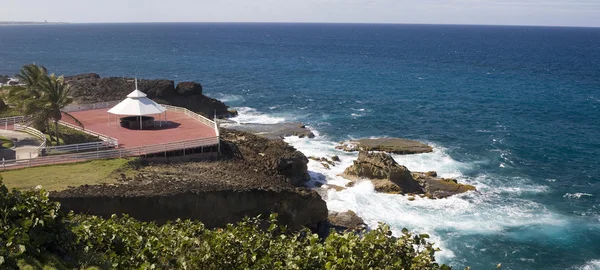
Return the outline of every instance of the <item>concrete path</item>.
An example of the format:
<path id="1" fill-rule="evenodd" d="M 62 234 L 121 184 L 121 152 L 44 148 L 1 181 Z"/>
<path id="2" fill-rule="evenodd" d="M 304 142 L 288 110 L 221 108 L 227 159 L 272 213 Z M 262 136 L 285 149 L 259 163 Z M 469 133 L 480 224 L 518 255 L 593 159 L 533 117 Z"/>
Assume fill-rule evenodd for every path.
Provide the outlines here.
<path id="1" fill-rule="evenodd" d="M 14 151 L 15 151 L 16 159 L 21 159 L 34 158 L 38 156 L 38 148 L 41 143 L 38 138 L 27 133 L 10 130 L 0 130 L 0 136 L 6 137 L 10 139 L 14 142 L 16 141 Z"/>

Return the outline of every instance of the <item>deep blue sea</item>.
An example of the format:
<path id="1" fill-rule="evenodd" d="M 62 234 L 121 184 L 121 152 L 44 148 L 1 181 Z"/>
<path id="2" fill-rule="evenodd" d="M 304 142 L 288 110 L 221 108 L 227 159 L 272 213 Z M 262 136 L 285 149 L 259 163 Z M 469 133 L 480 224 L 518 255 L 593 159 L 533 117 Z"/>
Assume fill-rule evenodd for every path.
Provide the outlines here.
<path id="1" fill-rule="evenodd" d="M 600 28 L 577 28 L 419 25 L 289 24 L 74 24 L 70 25 L 0 26 L 0 74 L 15 74 L 22 65 L 33 62 L 47 66 L 51 72 L 69 75 L 92 72 L 107 76 L 172 79 L 176 81 L 194 80 L 203 83 L 205 94 L 223 100 L 240 111 L 239 122 L 275 123 L 285 121 L 303 121 L 319 135 L 314 139 L 287 138 L 289 142 L 308 155 L 341 155 L 343 164 L 328 171 L 317 163 L 309 163 L 315 181 L 343 184 L 344 180 L 337 176 L 357 155 L 337 152 L 334 147 L 337 142 L 355 138 L 388 136 L 414 139 L 433 144 L 434 153 L 394 157 L 413 171 L 437 170 L 441 176 L 453 177 L 476 186 L 479 191 L 443 200 L 419 199 L 409 202 L 405 196 L 376 194 L 368 181 L 341 192 L 330 191 L 326 200 L 331 210 L 354 210 L 372 226 L 381 221 L 389 224 L 397 231 L 404 227 L 420 233 L 429 233 L 442 251 L 437 254 L 438 260 L 460 269 L 468 265 L 475 269 L 494 269 L 499 262 L 504 269 L 600 269 Z"/>

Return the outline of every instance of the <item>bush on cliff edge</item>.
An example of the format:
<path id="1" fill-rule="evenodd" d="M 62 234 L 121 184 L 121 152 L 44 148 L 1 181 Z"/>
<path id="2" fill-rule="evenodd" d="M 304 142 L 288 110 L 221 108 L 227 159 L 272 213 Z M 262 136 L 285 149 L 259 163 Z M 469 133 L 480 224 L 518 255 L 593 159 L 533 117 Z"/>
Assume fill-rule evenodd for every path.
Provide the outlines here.
<path id="1" fill-rule="evenodd" d="M 275 215 L 271 215 L 268 220 L 248 218 L 237 224 L 214 230 L 205 229 L 203 223 L 192 221 L 176 221 L 160 226 L 154 223 L 139 222 L 129 217 L 113 217 L 106 219 L 92 216 L 65 214 L 59 211 L 59 204 L 49 200 L 46 191 L 10 191 L 0 182 L 0 268 L 17 268 L 17 262 L 26 258 L 36 258 L 42 262 L 50 256 L 61 260 L 60 268 L 77 268 L 95 266 L 104 269 L 273 269 L 449 269 L 449 267 L 435 263 L 434 254 L 436 250 L 427 240 L 427 235 L 414 235 L 405 230 L 400 237 L 394 237 L 386 224 L 361 235 L 351 233 L 341 234 L 334 232 L 324 241 L 307 229 L 297 232 L 290 232 L 283 226 L 277 225 Z"/>

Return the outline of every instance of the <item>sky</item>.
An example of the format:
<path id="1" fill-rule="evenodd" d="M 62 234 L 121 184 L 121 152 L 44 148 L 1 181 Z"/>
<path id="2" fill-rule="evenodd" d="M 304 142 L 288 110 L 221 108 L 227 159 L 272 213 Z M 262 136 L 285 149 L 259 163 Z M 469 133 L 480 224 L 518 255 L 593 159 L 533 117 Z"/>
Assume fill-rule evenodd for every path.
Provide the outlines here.
<path id="1" fill-rule="evenodd" d="M 528 25 L 574 26 L 587 26 L 600 27 L 600 0 L 0 0 L 0 21 L 39 21 L 84 23 L 121 22 L 320 22 L 343 23 L 392 23 L 459 24 Z"/>

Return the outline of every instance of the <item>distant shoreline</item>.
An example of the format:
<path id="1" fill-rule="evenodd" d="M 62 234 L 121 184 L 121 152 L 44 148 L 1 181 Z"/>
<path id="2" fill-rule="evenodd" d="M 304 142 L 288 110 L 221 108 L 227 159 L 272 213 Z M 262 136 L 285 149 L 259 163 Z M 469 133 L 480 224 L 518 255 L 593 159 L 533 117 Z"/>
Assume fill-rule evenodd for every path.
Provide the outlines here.
<path id="1" fill-rule="evenodd" d="M 29 25 L 50 25 L 65 24 L 69 24 L 71 23 L 63 22 L 16 22 L 8 21 L 10 22 L 4 21 L 0 21 L 0 26 L 10 26 Z"/>
<path id="2" fill-rule="evenodd" d="M 588 26 L 566 25 L 529 25 L 507 24 L 469 24 L 441 23 L 437 24 L 433 23 L 404 23 L 392 22 L 388 23 L 366 22 L 267 22 L 216 22 L 205 21 L 191 22 L 146 22 L 12 22 L 0 21 L 0 26 L 15 26 L 38 25 L 112 25 L 135 24 L 139 25 L 150 24 L 216 24 L 229 25 L 233 24 L 254 25 L 306 25 L 396 25 L 419 26 L 445 26 L 454 27 L 458 26 L 463 27 L 524 27 L 547 28 L 600 28 L 600 26 Z"/>

